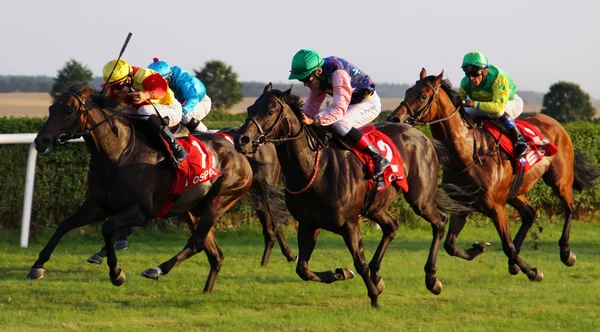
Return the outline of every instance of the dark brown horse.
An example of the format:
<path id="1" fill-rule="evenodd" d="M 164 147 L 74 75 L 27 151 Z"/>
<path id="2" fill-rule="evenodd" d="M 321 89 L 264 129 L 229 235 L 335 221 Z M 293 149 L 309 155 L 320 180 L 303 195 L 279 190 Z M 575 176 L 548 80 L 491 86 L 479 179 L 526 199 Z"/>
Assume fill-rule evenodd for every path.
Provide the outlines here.
<path id="1" fill-rule="evenodd" d="M 324 229 L 342 235 L 354 261 L 354 266 L 366 285 L 372 306 L 378 306 L 378 296 L 383 292 L 384 286 L 383 280 L 378 274 L 383 257 L 399 226 L 398 221 L 386 210 L 402 190 L 394 185 L 378 193 L 364 215 L 379 224 L 383 232 L 383 237 L 370 263 L 366 264 L 359 224 L 359 219 L 365 196 L 369 191 L 362 163 L 353 153 L 333 140 L 327 149 L 316 133 L 299 120 L 303 105 L 299 97 L 291 94 L 291 89 L 283 92 L 275 90 L 270 83 L 253 105 L 248 108 L 248 119 L 240 130 L 240 135 L 236 141 L 236 148 L 243 153 L 254 153 L 258 147 L 270 142 L 276 144 L 278 157 L 286 180 L 286 203 L 291 214 L 299 223 L 298 234 L 299 256 L 296 272 L 303 280 L 327 283 L 353 278 L 353 272 L 340 267 L 336 271 L 314 272 L 308 269 L 308 262 L 315 247 L 319 230 Z M 444 216 L 438 209 L 447 198 L 438 194 L 438 161 L 433 144 L 419 131 L 403 124 L 384 124 L 377 128 L 389 136 L 397 147 L 404 162 L 404 169 L 410 189 L 404 196 L 415 212 L 432 224 L 433 238 L 425 268 L 426 276 L 425 280 L 426 286 L 433 294 L 440 294 L 442 286 L 436 275 L 435 263 L 439 244 L 444 233 Z"/>
<path id="2" fill-rule="evenodd" d="M 282 253 L 289 262 L 295 261 L 298 257 L 293 254 L 286 240 L 282 227 L 279 226 L 281 222 L 286 223 L 291 217 L 286 209 L 283 194 L 280 190 L 274 191 L 272 186 L 276 186 L 278 183 L 281 167 L 277 159 L 276 151 L 274 145 L 266 145 L 255 153 L 251 155 L 245 156 L 249 159 L 253 172 L 253 180 L 251 188 L 249 192 L 249 199 L 250 203 L 255 210 L 261 224 L 265 246 L 261 261 L 261 266 L 267 266 L 272 249 L 276 241 L 278 242 Z M 106 254 L 104 246 L 100 251 L 94 254 L 87 259 L 88 263 L 101 264 Z M 126 228 L 122 228 L 118 230 L 117 239 L 126 239 L 131 232 L 131 229 Z M 143 272 L 144 276 L 154 279 L 158 279 L 158 270 L 154 268 Z M 237 135 L 238 127 L 220 129 L 219 132 L 225 133 L 233 137 Z M 193 232 L 194 225 L 191 221 L 191 219 L 187 219 L 188 225 Z"/>
<path id="3" fill-rule="evenodd" d="M 520 248 L 536 217 L 536 210 L 528 204 L 525 195 L 536 182 L 543 178 L 545 183 L 551 187 L 555 195 L 562 201 L 565 211 L 565 222 L 562 235 L 559 241 L 561 261 L 567 266 L 572 266 L 576 260 L 576 256 L 569 248 L 569 236 L 573 215 L 576 205 L 573 195 L 573 188 L 580 190 L 589 185 L 600 175 L 597 167 L 591 165 L 582 154 L 575 152 L 571 141 L 566 131 L 557 121 L 543 114 L 537 114 L 524 120 L 536 126 L 544 136 L 558 147 L 557 154 L 545 157 L 525 174 L 521 186 L 513 197 L 508 197 L 514 174 L 514 163 L 504 151 L 500 151 L 494 138 L 483 129 L 473 126 L 466 119 L 462 110 L 462 102 L 447 80 L 443 80 L 443 72 L 437 76 L 427 76 L 425 69 L 421 70 L 419 82 L 406 91 L 405 99 L 390 116 L 388 120 L 398 122 L 409 122 L 420 125 L 429 124 L 434 138 L 443 142 L 450 153 L 447 167 L 445 167 L 443 181 L 460 186 L 474 186 L 480 189 L 474 204 L 477 211 L 492 219 L 501 239 L 503 250 L 508 258 L 509 272 L 514 275 L 522 271 L 533 281 L 542 281 L 543 273 L 535 268 L 531 268 L 519 255 Z M 468 214 L 453 214 L 450 219 L 450 224 L 444 247 L 450 255 L 470 260 L 481 254 L 487 247 L 489 243 L 475 243 L 472 248 L 465 250 L 456 247 L 457 238 L 466 223 Z M 515 208 L 521 216 L 522 223 L 516 237 L 512 240 L 505 206 L 507 203 Z"/>
<path id="4" fill-rule="evenodd" d="M 91 154 L 88 175 L 88 194 L 81 207 L 70 217 L 62 221 L 30 270 L 27 278 L 38 279 L 44 276 L 44 266 L 62 237 L 70 230 L 106 219 L 101 228 L 107 250 L 107 261 L 111 282 L 119 287 L 125 280 L 125 274 L 117 266 L 117 258 L 113 247 L 116 230 L 123 227 L 143 226 L 153 219 L 167 198 L 174 172 L 170 158 L 165 158 L 164 145 L 157 135 L 146 135 L 134 128 L 129 120 L 119 114 L 98 106 L 94 90 L 89 84 L 78 84 L 62 94 L 49 109 L 49 117 L 35 139 L 36 149 L 43 154 L 49 153 L 53 147 L 74 137 L 82 135 Z M 200 134 L 199 138 L 213 154 L 215 166 L 223 175 L 184 191 L 167 216 L 188 214 L 194 226 L 194 232 L 181 252 L 160 267 L 162 275 L 184 260 L 203 250 L 205 251 L 211 266 L 204 291 L 211 291 L 223 260 L 223 255 L 213 234 L 213 227 L 218 218 L 251 188 L 252 180 L 252 170 L 247 158 L 236 152 L 232 144 L 222 137 L 212 134 Z"/>

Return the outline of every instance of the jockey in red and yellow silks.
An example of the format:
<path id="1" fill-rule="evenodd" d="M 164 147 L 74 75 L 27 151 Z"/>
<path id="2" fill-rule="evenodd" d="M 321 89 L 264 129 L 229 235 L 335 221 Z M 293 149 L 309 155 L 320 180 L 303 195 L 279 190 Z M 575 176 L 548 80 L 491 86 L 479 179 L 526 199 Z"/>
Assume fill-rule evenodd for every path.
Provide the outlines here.
<path id="1" fill-rule="evenodd" d="M 106 93 L 108 97 L 119 100 L 129 106 L 123 112 L 148 116 L 149 121 L 157 130 L 169 145 L 177 164 L 188 156 L 188 152 L 183 149 L 177 142 L 167 126 L 176 126 L 181 120 L 182 115 L 181 104 L 176 100 L 165 79 L 158 73 L 150 69 L 137 67 L 133 67 L 124 60 L 114 60 L 109 62 L 104 66 L 103 75 L 106 86 Z M 164 128 L 160 125 L 165 118 L 168 124 Z"/>

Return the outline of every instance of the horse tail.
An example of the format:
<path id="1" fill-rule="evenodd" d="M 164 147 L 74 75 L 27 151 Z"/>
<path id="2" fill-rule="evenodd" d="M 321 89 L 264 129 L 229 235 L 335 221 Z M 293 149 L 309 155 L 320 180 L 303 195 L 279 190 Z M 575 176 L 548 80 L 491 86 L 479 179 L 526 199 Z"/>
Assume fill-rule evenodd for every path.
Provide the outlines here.
<path id="1" fill-rule="evenodd" d="M 430 137 L 428 137 L 428 138 L 432 144 L 436 153 L 438 160 L 441 166 L 444 167 L 449 166 L 451 163 L 451 155 L 449 151 L 444 144 L 440 141 Z"/>
<path id="2" fill-rule="evenodd" d="M 438 192 L 436 196 L 436 206 L 439 211 L 445 214 L 467 214 L 475 211 L 474 204 L 476 200 L 479 189 L 474 187 L 464 188 L 451 184 L 438 184 Z"/>
<path id="3" fill-rule="evenodd" d="M 593 165 L 585 155 L 579 151 L 575 151 L 574 166 L 574 178 L 573 189 L 580 191 L 591 186 L 596 179 L 600 177 L 600 166 L 596 165 Z"/>
<path id="4" fill-rule="evenodd" d="M 268 179 L 270 163 L 261 162 L 254 159 L 249 159 L 249 161 L 253 171 L 253 183 L 249 191 L 250 204 L 255 209 L 264 209 L 264 212 L 270 216 L 274 222 L 278 222 L 287 225 L 289 220 L 292 218 L 285 203 L 285 193 L 283 188 L 274 186 Z"/>

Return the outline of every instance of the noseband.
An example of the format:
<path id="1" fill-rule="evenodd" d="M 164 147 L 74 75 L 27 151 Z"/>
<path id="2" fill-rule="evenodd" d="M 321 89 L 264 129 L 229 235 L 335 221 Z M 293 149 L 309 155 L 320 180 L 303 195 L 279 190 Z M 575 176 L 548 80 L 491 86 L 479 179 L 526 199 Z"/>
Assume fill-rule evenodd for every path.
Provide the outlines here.
<path id="1" fill-rule="evenodd" d="M 291 135 L 291 123 L 289 118 L 284 112 L 285 106 L 283 102 L 277 97 L 273 95 L 270 95 L 277 103 L 281 108 L 276 120 L 274 124 L 267 130 L 263 130 L 262 126 L 253 118 L 249 116 L 244 123 L 247 125 L 250 123 L 255 125 L 257 127 L 259 134 L 251 142 L 254 150 L 261 146 L 267 143 L 273 143 L 277 145 L 287 141 L 294 140 L 302 136 L 305 126 L 303 125 L 298 133 L 294 135 Z M 286 137 L 275 139 L 270 139 L 268 138 L 284 119 L 286 120 L 288 129 Z"/>
<path id="2" fill-rule="evenodd" d="M 443 118 L 431 121 L 421 121 L 422 118 L 429 116 L 434 99 L 439 110 L 439 99 L 437 98 L 440 86 L 439 84 L 435 87 L 428 82 L 423 82 L 427 87 L 432 90 L 433 94 L 429 97 L 428 101 L 425 106 L 418 110 L 413 112 L 410 106 L 403 100 L 399 105 L 405 107 L 410 115 L 404 122 L 412 126 L 433 124 L 445 121 L 456 115 L 460 107 L 458 107 L 453 111 L 451 115 Z"/>
<path id="3" fill-rule="evenodd" d="M 90 110 L 81 96 L 74 92 L 69 90 L 64 93 L 71 95 L 78 100 L 79 105 L 76 111 L 79 114 L 84 115 L 84 121 L 79 132 L 71 132 L 72 128 L 77 124 L 75 123 L 68 128 L 66 132 L 57 135 L 56 140 L 57 145 L 65 145 L 69 140 L 79 138 L 83 136 L 88 136 L 90 133 L 92 131 L 101 125 L 105 123 L 109 123 L 114 134 L 118 136 L 118 127 L 110 121 L 114 116 L 107 115 L 99 106 L 98 108 L 104 117 L 104 120 L 98 123 L 90 128 L 87 129 Z"/>

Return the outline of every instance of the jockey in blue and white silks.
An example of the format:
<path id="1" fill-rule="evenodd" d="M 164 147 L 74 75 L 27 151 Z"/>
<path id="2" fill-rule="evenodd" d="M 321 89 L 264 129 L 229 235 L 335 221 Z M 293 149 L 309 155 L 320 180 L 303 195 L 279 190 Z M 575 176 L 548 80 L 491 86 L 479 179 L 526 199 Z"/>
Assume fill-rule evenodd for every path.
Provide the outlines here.
<path id="1" fill-rule="evenodd" d="M 160 61 L 155 57 L 152 63 L 147 67 L 161 74 L 167 81 L 171 90 L 173 91 L 177 100 L 182 104 L 183 112 L 182 123 L 191 131 L 196 131 L 205 132 L 209 129 L 200 121 L 207 116 L 211 109 L 211 100 L 206 93 L 206 89 L 203 83 L 197 78 L 178 66 L 174 66 L 170 67 L 165 61 Z"/>

